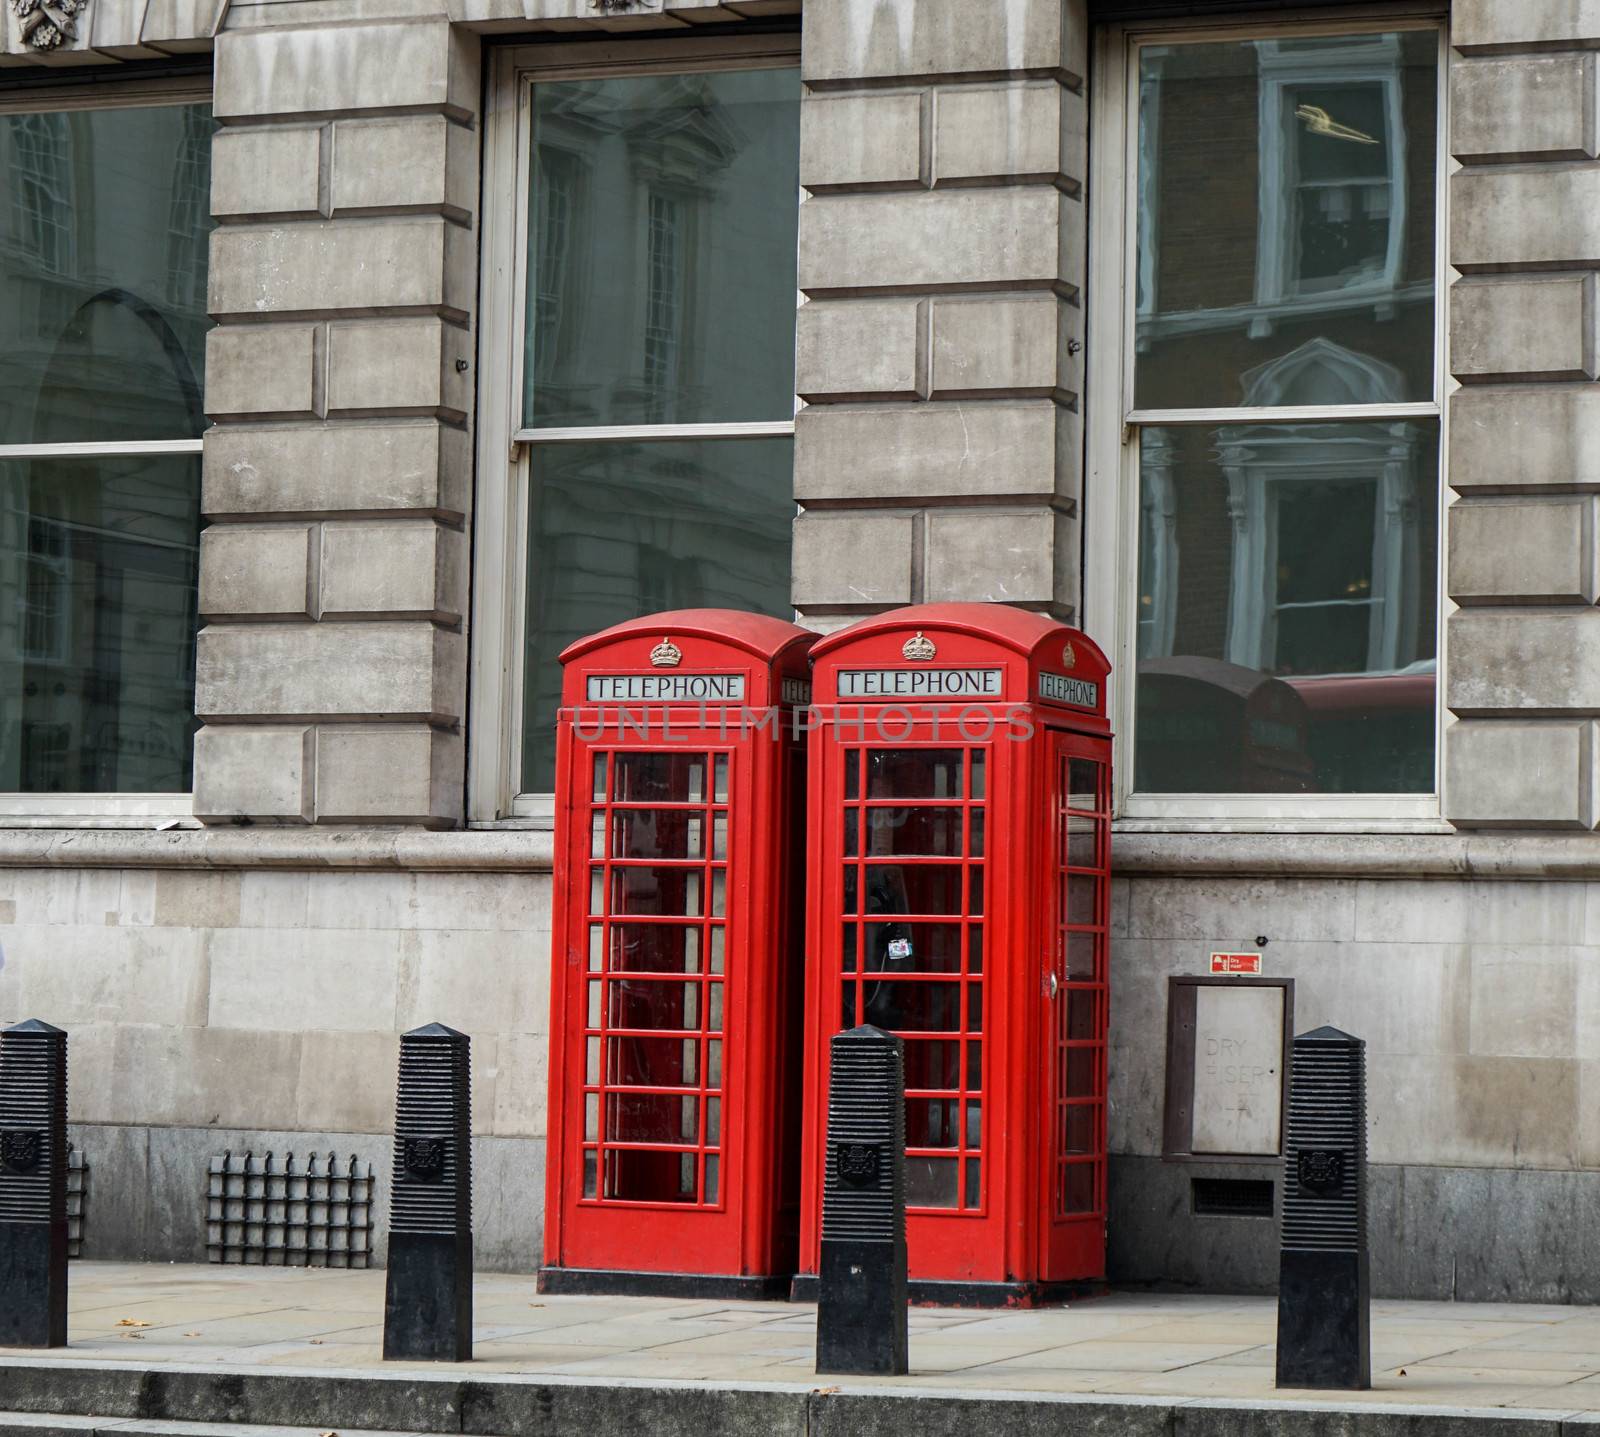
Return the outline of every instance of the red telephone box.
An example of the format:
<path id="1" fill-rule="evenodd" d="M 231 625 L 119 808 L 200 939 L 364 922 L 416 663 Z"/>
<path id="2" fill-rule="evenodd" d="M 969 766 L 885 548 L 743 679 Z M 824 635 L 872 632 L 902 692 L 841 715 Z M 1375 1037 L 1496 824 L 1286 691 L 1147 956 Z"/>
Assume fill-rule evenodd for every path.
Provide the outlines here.
<path id="1" fill-rule="evenodd" d="M 581 641 L 564 651 L 563 707 L 559 711 L 545 1260 L 540 1291 L 752 1296 L 781 1293 L 794 1269 L 797 1237 L 801 881 L 804 745 L 790 707 L 807 703 L 809 632 L 771 617 L 721 610 L 685 610 L 632 620 Z"/>
<path id="2" fill-rule="evenodd" d="M 1104 1276 L 1106 1063 L 1111 741 L 1105 706 L 1108 663 L 1093 641 L 1057 621 L 998 604 L 942 604 L 898 609 L 820 639 L 813 649 L 814 704 L 809 791 L 808 976 L 800 1295 L 818 1266 L 830 1036 L 865 1021 L 905 1040 L 908 1243 L 912 1296 L 931 1301 L 1018 1303 Z"/>

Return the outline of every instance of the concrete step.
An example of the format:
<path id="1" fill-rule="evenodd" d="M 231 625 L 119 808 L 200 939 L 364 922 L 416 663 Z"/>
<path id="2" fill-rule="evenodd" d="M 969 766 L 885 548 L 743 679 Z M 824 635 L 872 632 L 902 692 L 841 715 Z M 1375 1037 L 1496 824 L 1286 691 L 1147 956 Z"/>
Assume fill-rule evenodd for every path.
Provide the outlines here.
<path id="1" fill-rule="evenodd" d="M 0 1356 L 0 1437 L 326 1437 L 685 1437 L 1600 1437 L 1600 1413 L 1406 1405 L 1358 1394 L 1329 1394 L 1324 1401 L 1281 1402 L 933 1389 L 902 1382 L 819 1378 L 808 1384 L 746 1384 L 562 1377 L 489 1372 L 464 1377 L 462 1369 L 384 1371 L 223 1367 Z"/>
<path id="2" fill-rule="evenodd" d="M 118 1437 L 326 1437 L 330 1429 L 236 1423 L 222 1423 L 8 1412 L 0 1411 L 0 1437 L 95 1437 L 99 1434 L 114 1434 Z M 418 1437 L 414 1434 L 367 1432 L 341 1433 L 336 1437 Z M 428 1437 L 454 1437 L 454 1434 L 428 1434 Z"/>

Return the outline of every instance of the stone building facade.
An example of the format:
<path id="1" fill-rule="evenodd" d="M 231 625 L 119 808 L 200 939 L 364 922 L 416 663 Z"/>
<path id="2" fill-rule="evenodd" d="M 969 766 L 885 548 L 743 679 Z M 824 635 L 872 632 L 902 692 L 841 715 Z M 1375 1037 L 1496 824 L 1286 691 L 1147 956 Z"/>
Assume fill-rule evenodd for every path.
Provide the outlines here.
<path id="1" fill-rule="evenodd" d="M 98 0 L 36 7 L 11 3 L 0 34 L 0 332 L 0 476 L 12 592 L 0 823 L 0 1017 L 42 1016 L 72 1032 L 74 1133 L 96 1171 L 88 1256 L 200 1258 L 205 1163 L 223 1150 L 385 1152 L 398 1031 L 439 1020 L 473 1035 L 479 1260 L 509 1270 L 535 1266 L 541 1233 L 551 845 L 547 734 L 560 643 L 625 613 L 705 602 L 791 610 L 820 630 L 907 602 L 992 599 L 1082 625 L 1115 657 L 1120 719 L 1110 1105 L 1112 1274 L 1245 1290 L 1275 1280 L 1270 1225 L 1192 1210 L 1194 1164 L 1162 1158 L 1168 978 L 1202 971 L 1211 949 L 1260 949 L 1269 973 L 1295 979 L 1295 1028 L 1333 1022 L 1369 1041 L 1376 1290 L 1403 1296 L 1596 1300 L 1600 1257 L 1572 1239 L 1600 1210 L 1600 759 L 1599 364 L 1594 270 L 1600 266 L 1597 0 L 1310 4 L 1033 0 Z M 1264 705 L 1248 740 L 1184 727 L 1201 686 Z M 584 217 L 582 199 L 628 192 L 627 229 Z M 129 133 L 149 160 L 148 185 L 128 187 Z M 1251 1181 L 1273 1176 L 1264 1161 L 1203 1169 Z"/>

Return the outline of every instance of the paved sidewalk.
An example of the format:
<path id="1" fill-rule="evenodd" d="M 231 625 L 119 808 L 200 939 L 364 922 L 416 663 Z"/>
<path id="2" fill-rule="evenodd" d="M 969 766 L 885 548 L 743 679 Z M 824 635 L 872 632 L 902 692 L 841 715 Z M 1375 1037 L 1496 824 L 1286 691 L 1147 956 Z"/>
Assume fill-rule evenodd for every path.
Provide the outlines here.
<path id="1" fill-rule="evenodd" d="M 1374 1391 L 1360 1395 L 1279 1391 L 1273 1386 L 1274 1299 L 1119 1293 L 1065 1307 L 1038 1311 L 912 1310 L 910 1378 L 871 1380 L 874 1389 L 901 1387 L 965 1394 L 1118 1394 L 1145 1398 L 1284 1400 L 1348 1407 L 1354 1402 L 1457 1409 L 1516 1409 L 1571 1416 L 1600 1412 L 1600 1308 L 1379 1301 L 1373 1304 Z M 48 1361 L 329 1370 L 391 1375 L 404 1368 L 380 1363 L 383 1272 L 83 1263 L 71 1268 L 71 1347 L 58 1353 L 10 1350 L 8 1356 Z M 539 1297 L 531 1277 L 482 1274 L 476 1279 L 476 1361 L 469 1366 L 429 1365 L 428 1374 L 529 1374 L 574 1379 L 833 1386 L 840 1380 L 813 1376 L 815 1309 L 809 1305 L 632 1298 Z"/>

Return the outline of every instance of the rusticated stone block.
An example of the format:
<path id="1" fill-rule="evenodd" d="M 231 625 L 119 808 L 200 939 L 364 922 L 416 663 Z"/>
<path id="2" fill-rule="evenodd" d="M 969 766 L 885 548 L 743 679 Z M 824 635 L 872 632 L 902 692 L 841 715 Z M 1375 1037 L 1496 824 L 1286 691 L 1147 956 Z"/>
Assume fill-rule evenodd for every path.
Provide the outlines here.
<path id="1" fill-rule="evenodd" d="M 222 129 L 212 139 L 211 214 L 220 218 L 234 219 L 249 216 L 313 217 L 319 214 L 321 127 L 300 125 L 268 128 Z"/>
<path id="2" fill-rule="evenodd" d="M 461 821 L 464 778 L 464 748 L 461 736 L 424 725 L 394 724 L 372 725 L 323 725 L 318 731 L 316 750 L 316 806 L 318 821 L 340 823 L 419 823 L 439 827 L 454 826 Z"/>
<path id="3" fill-rule="evenodd" d="M 816 191 L 834 188 L 914 188 L 922 185 L 922 125 L 923 95 L 919 92 L 809 96 L 801 107 L 800 179 L 803 186 Z"/>
<path id="4" fill-rule="evenodd" d="M 324 523 L 321 527 L 320 609 L 323 619 L 394 617 L 424 618 L 443 623 L 458 623 L 464 607 L 466 584 L 464 569 L 465 535 L 426 518 L 414 520 Z"/>
<path id="5" fill-rule="evenodd" d="M 471 470 L 470 444 L 466 432 L 431 421 L 402 421 L 385 424 L 310 425 L 298 427 L 220 426 L 206 433 L 201 507 L 207 516 L 282 517 L 297 514 L 377 514 L 416 510 L 458 520 L 467 510 Z"/>
<path id="6" fill-rule="evenodd" d="M 998 602 L 1022 604 L 1070 616 L 1076 606 L 1079 534 L 1075 521 L 1046 506 L 1024 511 L 942 508 L 928 512 L 925 599 L 929 602 Z"/>
<path id="7" fill-rule="evenodd" d="M 257 618 L 306 618 L 312 615 L 316 553 L 312 527 L 305 525 L 237 525 L 213 526 L 202 533 L 200 547 L 199 609 L 203 617 L 238 619 Z"/>
<path id="8" fill-rule="evenodd" d="M 1449 511 L 1449 560 L 1447 589 L 1451 597 L 1461 604 L 1539 603 L 1592 604 L 1600 597 L 1596 573 L 1596 500 L 1592 495 L 1561 498 L 1456 503 Z"/>
<path id="9" fill-rule="evenodd" d="M 865 610 L 913 602 L 913 555 L 917 537 L 916 514 L 912 510 L 875 514 L 852 511 L 804 513 L 794 522 L 793 595 L 795 606 L 803 611 L 817 608 Z"/>
<path id="10" fill-rule="evenodd" d="M 812 297 L 838 296 L 853 290 L 938 291 L 986 289 L 1050 289 L 1069 296 L 1081 286 L 1084 245 L 1083 211 L 1079 202 L 1048 186 L 1013 186 L 901 194 L 820 196 L 800 207 L 799 284 Z"/>
<path id="11" fill-rule="evenodd" d="M 207 414 L 213 418 L 268 417 L 315 418 L 320 404 L 319 326 L 311 324 L 233 326 L 214 328 L 207 334 L 206 395 Z"/>
<path id="12" fill-rule="evenodd" d="M 1600 816 L 1596 803 L 1596 725 L 1592 722 L 1523 722 L 1492 720 L 1461 720 L 1445 729 L 1445 817 L 1461 827 L 1592 829 Z"/>
<path id="13" fill-rule="evenodd" d="M 479 53 L 476 37 L 466 32 L 454 36 L 447 20 L 432 18 L 414 21 L 225 31 L 216 40 L 215 111 L 221 120 L 240 120 L 393 109 L 433 110 L 467 120 L 476 112 L 479 83 Z"/>
<path id="14" fill-rule="evenodd" d="M 1458 62 L 1451 67 L 1452 102 L 1450 122 L 1450 151 L 1464 162 L 1492 159 L 1509 160 L 1579 159 L 1596 155 L 1594 56 L 1567 54 Z"/>
<path id="15" fill-rule="evenodd" d="M 796 392 L 809 403 L 832 402 L 854 399 L 914 399 L 925 391 L 925 345 L 922 338 L 921 304 L 913 298 L 875 300 L 810 301 L 797 311 L 796 358 Z"/>
<path id="16" fill-rule="evenodd" d="M 1596 377 L 1594 331 L 1594 275 L 1558 275 L 1547 278 L 1462 281 L 1450 290 L 1451 371 L 1460 379 L 1590 379 Z"/>
<path id="17" fill-rule="evenodd" d="M 314 734 L 312 728 L 301 726 L 250 727 L 227 725 L 208 725 L 195 736 L 194 769 L 194 815 L 204 823 L 221 824 L 247 819 L 254 823 L 311 823 L 315 807 L 312 786 Z"/>

